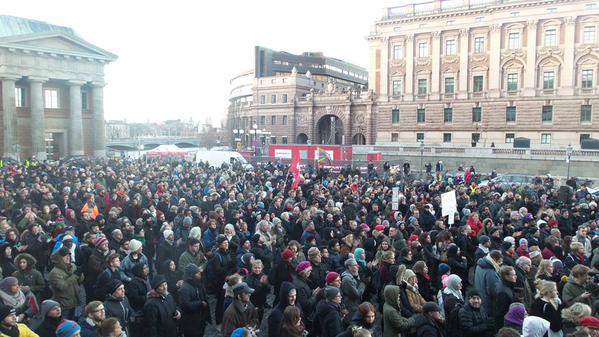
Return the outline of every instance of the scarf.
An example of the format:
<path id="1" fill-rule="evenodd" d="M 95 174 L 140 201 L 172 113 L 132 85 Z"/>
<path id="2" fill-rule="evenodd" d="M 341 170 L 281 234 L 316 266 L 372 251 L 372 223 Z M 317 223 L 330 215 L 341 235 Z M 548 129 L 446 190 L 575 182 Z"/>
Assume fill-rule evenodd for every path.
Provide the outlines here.
<path id="1" fill-rule="evenodd" d="M 451 295 L 455 296 L 457 299 L 463 302 L 464 301 L 463 296 L 461 292 L 458 288 L 458 284 L 460 284 L 462 280 L 461 279 L 458 275 L 452 274 L 447 279 L 447 286 L 443 291 L 444 294 Z"/>
<path id="2" fill-rule="evenodd" d="M 480 244 L 479 243 L 478 248 L 482 250 L 485 254 L 486 256 L 489 252 L 489 248 L 484 246 L 485 245 Z"/>
<path id="3" fill-rule="evenodd" d="M 25 304 L 26 298 L 23 292 L 20 290 L 14 295 L 12 295 L 8 293 L 3 290 L 0 290 L 0 298 L 4 304 L 14 308 L 19 308 Z"/>
<path id="4" fill-rule="evenodd" d="M 492 265 L 495 270 L 495 271 L 499 273 L 500 267 L 488 254 L 486 257 L 485 255 L 485 259 Z"/>
<path id="5" fill-rule="evenodd" d="M 359 265 L 364 268 L 367 267 L 367 263 L 365 259 L 365 250 L 362 248 L 356 248 L 354 252 L 354 256 Z"/>

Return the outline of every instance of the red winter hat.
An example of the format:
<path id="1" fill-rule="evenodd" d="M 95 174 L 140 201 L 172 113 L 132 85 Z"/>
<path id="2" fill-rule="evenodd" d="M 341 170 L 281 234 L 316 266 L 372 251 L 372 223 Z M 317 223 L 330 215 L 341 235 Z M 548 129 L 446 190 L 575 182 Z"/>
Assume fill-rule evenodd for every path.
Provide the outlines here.
<path id="1" fill-rule="evenodd" d="M 580 321 L 581 326 L 590 328 L 595 329 L 599 329 L 599 319 L 595 317 L 591 316 L 585 316 L 587 317 L 583 317 Z"/>
<path id="2" fill-rule="evenodd" d="M 382 225 L 379 225 L 375 226 L 375 230 L 382 233 L 383 231 L 384 233 L 385 227 L 385 226 L 381 224 Z"/>
<path id="3" fill-rule="evenodd" d="M 295 256 L 294 252 L 289 249 L 285 249 L 281 254 L 282 258 L 285 259 L 291 259 Z"/>
<path id="4" fill-rule="evenodd" d="M 339 274 L 335 272 L 328 272 L 326 276 L 326 283 L 329 284 L 333 282 L 338 278 L 339 278 Z"/>

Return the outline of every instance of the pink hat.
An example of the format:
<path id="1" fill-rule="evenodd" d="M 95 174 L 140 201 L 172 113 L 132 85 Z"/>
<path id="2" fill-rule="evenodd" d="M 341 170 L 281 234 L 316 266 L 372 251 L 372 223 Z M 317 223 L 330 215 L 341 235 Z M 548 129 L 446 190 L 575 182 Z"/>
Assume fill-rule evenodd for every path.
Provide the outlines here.
<path id="1" fill-rule="evenodd" d="M 312 269 L 311 263 L 307 261 L 303 261 L 299 263 L 296 268 L 296 273 L 301 274 L 299 273 L 305 272 L 313 270 Z"/>
<path id="2" fill-rule="evenodd" d="M 369 228 L 368 224 L 365 223 L 361 224 L 362 231 L 363 229 L 365 232 L 369 232 L 370 230 L 370 226 Z"/>
<path id="3" fill-rule="evenodd" d="M 338 278 L 339 278 L 339 274 L 335 272 L 328 272 L 326 276 L 326 283 L 329 284 L 333 282 Z"/>

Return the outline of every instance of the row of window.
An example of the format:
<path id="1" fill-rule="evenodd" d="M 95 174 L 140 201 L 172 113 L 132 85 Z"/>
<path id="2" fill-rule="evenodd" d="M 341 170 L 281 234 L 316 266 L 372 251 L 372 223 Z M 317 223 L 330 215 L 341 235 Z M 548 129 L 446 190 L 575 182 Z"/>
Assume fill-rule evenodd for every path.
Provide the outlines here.
<path id="1" fill-rule="evenodd" d="M 275 136 L 271 136 L 269 139 L 269 143 L 272 144 L 277 144 L 277 137 Z M 286 136 L 282 136 L 281 139 L 281 144 L 288 144 L 288 137 Z M 263 136 L 260 137 L 260 142 L 263 144 L 267 143 L 266 142 L 266 138 Z M 247 136 L 246 141 L 249 142 L 250 142 L 249 136 Z"/>
<path id="2" fill-rule="evenodd" d="M 281 97 L 281 102 L 279 103 L 286 103 L 288 102 L 288 98 L 287 94 L 282 94 Z M 272 104 L 276 104 L 277 102 L 277 95 L 273 95 L 275 94 L 271 95 L 270 103 Z M 261 95 L 260 98 L 260 104 L 266 104 L 266 97 L 265 95 Z"/>
<path id="3" fill-rule="evenodd" d="M 542 133 L 540 139 L 540 144 L 551 144 L 552 140 L 552 133 Z M 505 133 L 505 144 L 513 144 L 516 137 L 515 133 Z M 452 143 L 452 133 L 443 133 L 443 143 Z M 471 133 L 471 143 L 478 143 L 480 140 L 480 133 Z M 425 142 L 425 133 L 416 133 L 416 142 Z M 399 133 L 393 132 L 391 135 L 391 142 L 399 142 Z M 590 134 L 580 134 L 579 140 L 581 144 L 583 140 L 590 138 Z"/>
<path id="4" fill-rule="evenodd" d="M 247 117 L 242 117 L 244 118 L 240 121 L 241 127 L 242 128 L 244 128 L 248 126 L 248 121 Z M 278 124 L 277 120 L 278 120 L 277 116 L 272 115 L 270 119 L 270 125 L 276 125 Z M 268 116 L 260 116 L 259 120 L 259 124 L 262 125 L 266 125 L 267 117 Z M 287 125 L 288 123 L 288 116 L 281 116 L 281 124 L 279 125 Z"/>
<path id="5" fill-rule="evenodd" d="M 583 69 L 581 72 L 581 89 L 592 89 L 594 85 L 594 69 Z M 554 71 L 543 71 L 542 86 L 543 90 L 552 90 L 556 89 L 556 75 Z M 506 88 L 508 92 L 515 92 L 519 90 L 520 79 L 519 73 L 508 73 L 506 77 Z M 472 93 L 482 93 L 484 90 L 484 76 L 482 75 L 472 76 Z M 444 94 L 455 94 L 455 77 L 444 77 Z M 429 92 L 428 83 L 428 79 L 421 79 L 423 78 L 417 80 L 417 95 L 425 95 Z M 392 96 L 400 96 L 403 92 L 403 81 L 400 79 L 396 79 L 392 81 Z"/>
<path id="6" fill-rule="evenodd" d="M 582 43 L 587 44 L 595 44 L 597 40 L 596 27 L 597 26 L 592 25 L 583 27 L 582 34 Z M 553 28 L 544 30 L 544 47 L 558 47 L 558 33 L 556 28 Z M 513 50 L 522 48 L 520 32 L 509 32 L 507 38 L 507 48 Z M 444 55 L 456 55 L 457 53 L 456 39 L 447 39 L 445 42 Z M 474 38 L 473 43 L 474 53 L 483 53 L 486 51 L 485 46 L 485 38 L 478 36 Z M 425 41 L 418 42 L 418 57 L 429 57 L 429 42 Z M 392 53 L 394 59 L 398 60 L 404 58 L 404 46 L 400 44 L 395 44 Z"/>
<path id="7" fill-rule="evenodd" d="M 580 114 L 580 122 L 592 122 L 592 105 L 581 105 Z M 544 105 L 542 108 L 542 122 L 553 122 L 553 105 Z M 516 121 L 517 109 L 515 105 L 506 107 L 505 121 L 508 123 L 515 123 Z M 473 123 L 478 123 L 482 122 L 482 107 L 472 107 L 472 117 L 471 119 Z M 444 123 L 453 123 L 453 107 L 447 107 L 443 109 L 443 119 Z M 421 124 L 426 122 L 426 108 L 418 108 L 416 111 L 417 123 Z M 392 124 L 400 124 L 400 108 L 396 108 L 391 110 L 391 118 Z"/>
<path id="8" fill-rule="evenodd" d="M 59 89 L 53 88 L 51 89 L 44 89 L 43 92 L 44 104 L 44 108 L 49 109 L 57 109 L 61 108 L 61 103 L 59 99 Z M 22 87 L 15 87 L 15 107 L 27 107 L 27 93 L 26 88 Z M 89 111 L 89 96 L 87 91 L 81 91 L 81 95 L 82 111 Z"/>

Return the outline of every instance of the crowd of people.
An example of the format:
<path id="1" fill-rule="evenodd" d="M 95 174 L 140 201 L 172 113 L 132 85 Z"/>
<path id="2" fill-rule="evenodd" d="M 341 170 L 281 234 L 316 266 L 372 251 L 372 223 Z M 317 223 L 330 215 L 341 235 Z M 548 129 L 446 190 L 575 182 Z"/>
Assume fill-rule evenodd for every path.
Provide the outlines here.
<path id="1" fill-rule="evenodd" d="M 307 165 L 298 176 L 289 172 L 289 166 L 279 162 L 264 163 L 251 170 L 225 166 L 216 168 L 185 161 L 153 161 L 114 159 L 84 160 L 4 165 L 0 171 L 0 336 L 82 337 L 202 337 L 209 329 L 224 337 L 266 336 L 271 337 L 426 337 L 599 336 L 599 230 L 598 197 L 572 179 L 561 187 L 550 177 L 535 179 L 532 184 L 513 186 L 480 185 L 474 167 L 458 170 L 459 176 L 446 172 L 441 161 L 416 180 L 408 169 L 394 170 L 390 165 L 370 166 L 365 174 L 348 166 L 337 173 Z M 440 194 L 454 191 L 458 208 L 452 219 L 442 215 Z"/>

